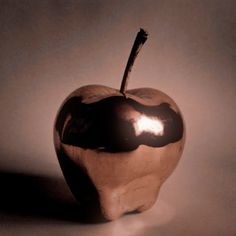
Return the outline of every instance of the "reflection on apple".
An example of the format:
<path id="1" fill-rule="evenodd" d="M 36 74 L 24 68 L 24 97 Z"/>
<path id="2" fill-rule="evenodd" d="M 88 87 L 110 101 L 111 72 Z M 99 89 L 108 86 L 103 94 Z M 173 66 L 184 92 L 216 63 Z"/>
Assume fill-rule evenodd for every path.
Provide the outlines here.
<path id="1" fill-rule="evenodd" d="M 149 132 L 154 134 L 155 135 L 159 135 L 159 136 L 163 135 L 164 127 L 163 123 L 160 119 L 153 117 L 149 117 L 145 115 L 140 115 L 140 117 L 136 120 L 134 124 L 135 129 L 135 133 L 137 137 L 138 136 L 144 132 Z"/>
<path id="2" fill-rule="evenodd" d="M 173 172 L 181 156 L 184 144 L 185 132 L 182 116 L 178 107 L 171 98 L 159 90 L 148 88 L 126 90 L 129 76 L 134 60 L 147 37 L 147 33 L 141 29 L 137 36 L 125 71 L 120 90 L 115 89 L 100 85 L 90 85 L 82 87 L 76 90 L 67 97 L 59 110 L 55 123 L 54 134 L 54 142 L 58 158 L 67 183 L 83 209 L 92 214 L 99 214 L 108 221 L 116 219 L 125 213 L 134 211 L 141 212 L 149 208 L 155 203 L 161 186 L 169 175 Z"/>

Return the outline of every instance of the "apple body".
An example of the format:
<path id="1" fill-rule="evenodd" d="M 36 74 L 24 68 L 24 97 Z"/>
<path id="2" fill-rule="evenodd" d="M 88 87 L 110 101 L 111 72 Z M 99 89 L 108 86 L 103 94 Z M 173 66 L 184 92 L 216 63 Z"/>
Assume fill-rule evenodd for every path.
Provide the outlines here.
<path id="1" fill-rule="evenodd" d="M 90 85 L 79 88 L 70 94 L 63 103 L 57 114 L 54 127 L 54 143 L 60 165 L 70 189 L 86 213 L 101 215 L 105 220 L 113 220 L 128 212 L 141 212 L 148 209 L 155 203 L 161 186 L 175 168 L 181 156 L 185 140 L 185 128 L 181 113 L 175 102 L 168 96 L 159 90 L 147 88 L 128 90 L 125 96 L 115 89 L 98 85 Z"/>

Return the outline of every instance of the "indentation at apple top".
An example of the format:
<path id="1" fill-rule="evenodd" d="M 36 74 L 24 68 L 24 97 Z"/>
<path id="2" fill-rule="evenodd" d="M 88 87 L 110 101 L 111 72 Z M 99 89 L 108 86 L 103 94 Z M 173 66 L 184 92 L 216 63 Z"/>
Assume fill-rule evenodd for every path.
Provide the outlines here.
<path id="1" fill-rule="evenodd" d="M 106 98 L 91 104 L 84 104 L 81 97 L 72 97 L 65 103 L 59 115 L 60 119 L 57 120 L 56 127 L 62 143 L 89 149 L 98 149 L 105 152 L 123 152 L 135 150 L 141 144 L 153 147 L 161 147 L 171 143 L 179 141 L 183 135 L 183 122 L 180 114 L 171 109 L 170 104 L 166 103 L 162 103 L 156 106 L 145 106 L 131 99 L 120 96 L 116 96 Z"/>

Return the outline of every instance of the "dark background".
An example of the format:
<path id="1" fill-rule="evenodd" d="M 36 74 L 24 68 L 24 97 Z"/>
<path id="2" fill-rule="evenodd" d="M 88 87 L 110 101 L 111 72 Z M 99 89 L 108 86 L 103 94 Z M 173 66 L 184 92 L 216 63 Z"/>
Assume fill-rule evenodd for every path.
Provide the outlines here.
<path id="1" fill-rule="evenodd" d="M 0 147 L 0 235 L 69 235 L 154 236 L 171 235 L 232 236 L 236 235 L 236 159 L 235 155 L 236 81 L 236 1 L 224 0 L 186 0 L 92 1 L 28 1 L 0 0 L 0 106 L 1 110 L 0 123 L 1 128 Z M 150 35 L 135 64 L 131 77 L 129 88 L 150 87 L 159 89 L 170 95 L 177 103 L 183 112 L 187 127 L 187 140 L 183 156 L 176 170 L 163 187 L 158 201 L 152 209 L 142 214 L 126 216 L 114 222 L 103 224 L 84 224 L 77 220 L 77 206 L 65 183 L 58 164 L 53 145 L 52 134 L 54 119 L 59 106 L 67 95 L 78 87 L 88 84 L 102 84 L 112 87 L 119 88 L 124 68 L 135 36 L 140 27 L 147 29 Z"/>

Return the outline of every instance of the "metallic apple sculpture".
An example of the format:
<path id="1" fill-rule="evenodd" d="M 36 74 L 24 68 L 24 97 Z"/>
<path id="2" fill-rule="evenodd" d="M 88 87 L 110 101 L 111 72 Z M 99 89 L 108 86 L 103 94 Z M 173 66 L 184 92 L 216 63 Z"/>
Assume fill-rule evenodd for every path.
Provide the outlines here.
<path id="1" fill-rule="evenodd" d="M 59 162 L 67 182 L 72 192 L 85 212 L 97 212 L 107 220 L 113 220 L 128 212 L 141 212 L 148 209 L 155 203 L 161 186 L 175 168 L 182 154 L 185 138 L 185 129 L 181 113 L 175 102 L 168 96 L 161 91 L 151 88 L 142 88 L 130 90 L 126 90 L 128 80 L 132 66 L 137 55 L 147 38 L 147 34 L 142 28 L 137 35 L 125 70 L 120 90 L 98 85 L 90 85 L 79 88 L 68 96 L 60 108 L 55 121 L 54 132 L 54 143 Z"/>

